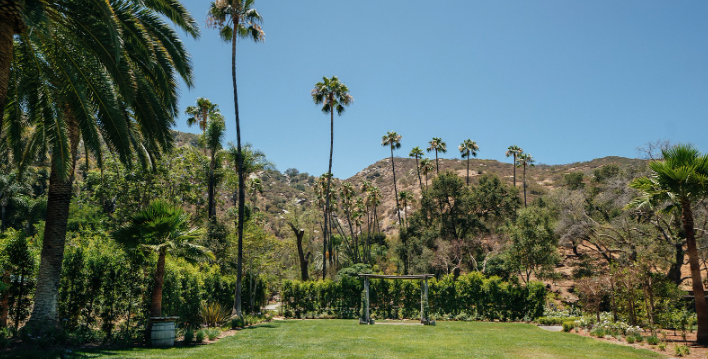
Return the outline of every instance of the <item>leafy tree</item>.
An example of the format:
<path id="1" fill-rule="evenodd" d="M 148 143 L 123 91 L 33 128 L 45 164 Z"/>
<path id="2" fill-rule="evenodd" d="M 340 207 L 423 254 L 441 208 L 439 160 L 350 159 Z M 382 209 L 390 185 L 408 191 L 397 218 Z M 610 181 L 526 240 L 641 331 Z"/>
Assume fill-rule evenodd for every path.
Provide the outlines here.
<path id="1" fill-rule="evenodd" d="M 232 48 L 232 78 L 234 99 L 237 142 L 239 196 L 237 225 L 238 247 L 237 281 L 235 291 L 233 313 L 241 317 L 241 291 L 243 251 L 243 232 L 245 209 L 245 181 L 241 143 L 240 121 L 236 74 L 236 46 L 237 38 L 248 38 L 256 42 L 264 41 L 265 35 L 261 27 L 262 18 L 256 9 L 252 8 L 255 0 L 219 0 L 211 3 L 207 19 L 207 26 L 218 29 L 221 39 L 227 42 L 231 42 Z"/>
<path id="2" fill-rule="evenodd" d="M 214 255 L 206 248 L 194 243 L 199 238 L 206 233 L 202 228 L 189 228 L 189 215 L 180 208 L 161 201 L 154 201 L 144 210 L 137 212 L 127 224 L 121 227 L 112 234 L 113 238 L 128 248 L 134 248 L 157 253 L 158 257 L 157 266 L 155 272 L 155 283 L 151 297 L 150 317 L 161 317 L 163 279 L 165 272 L 165 261 L 167 255 L 184 258 L 190 260 L 214 259 Z"/>
<path id="3" fill-rule="evenodd" d="M 509 251 L 509 255 L 514 267 L 522 276 L 526 283 L 529 282 L 531 274 L 539 275 L 539 270 L 552 268 L 560 259 L 557 253 L 558 241 L 554 231 L 551 215 L 548 211 L 532 207 L 520 211 L 515 224 L 510 230 L 510 237 L 512 241 Z"/>
<path id="4" fill-rule="evenodd" d="M 517 157 L 523 153 L 522 149 L 516 145 L 511 145 L 508 149 L 506 153 L 506 157 L 514 156 L 513 157 L 513 166 L 514 170 L 513 175 L 513 181 L 515 187 L 516 185 L 516 167 L 518 166 Z"/>
<path id="5" fill-rule="evenodd" d="M 576 190 L 584 188 L 585 184 L 583 182 L 584 174 L 581 172 L 573 172 L 564 174 L 563 179 L 564 184 L 571 190 Z"/>
<path id="6" fill-rule="evenodd" d="M 526 178 L 526 168 L 535 166 L 534 162 L 535 162 L 531 154 L 526 153 L 522 153 L 522 154 L 518 156 L 518 162 L 517 167 L 523 167 L 523 180 L 524 202 L 524 207 L 528 206 L 527 205 L 526 192 L 527 185 Z"/>
<path id="7" fill-rule="evenodd" d="M 400 214 L 401 209 L 399 203 L 399 198 L 397 188 L 395 170 L 395 165 L 393 155 L 393 150 L 401 147 L 400 142 L 402 136 L 398 134 L 394 131 L 390 131 L 382 137 L 382 146 L 386 147 L 386 146 L 390 147 L 391 155 L 391 161 L 393 174 L 394 186 L 394 192 L 396 203 L 396 210 L 398 217 L 399 221 L 399 225 L 403 225 Z"/>
<path id="8" fill-rule="evenodd" d="M 22 32 L 13 45 L 11 76 L 5 126 L 9 127 L 8 140 L 12 148 L 20 149 L 13 144 L 24 140 L 15 129 L 30 125 L 33 129 L 22 157 L 16 152 L 12 158 L 22 159 L 21 168 L 26 167 L 30 161 L 49 152 L 51 168 L 46 224 L 34 306 L 28 327 L 44 330 L 58 326 L 56 300 L 66 235 L 66 230 L 79 142 L 83 140 L 87 149 L 101 161 L 102 141 L 124 161 L 129 162 L 134 153 L 144 166 L 161 151 L 170 148 L 172 139 L 170 129 L 177 112 L 176 77 L 180 76 L 191 86 L 191 67 L 187 53 L 175 32 L 161 19 L 161 15 L 196 36 L 198 32 L 196 23 L 178 2 L 159 1 L 122 3 L 66 0 L 38 5 L 35 12 L 22 14 L 32 17 L 32 32 Z M 4 91 L 4 85 L 0 85 L 0 92 Z"/>
<path id="9" fill-rule="evenodd" d="M 409 157 L 411 157 L 415 158 L 416 162 L 416 168 L 420 186 L 421 190 L 421 192 L 423 191 L 423 187 L 421 175 L 421 168 L 419 162 L 423 157 L 424 152 L 417 146 L 410 151 Z"/>
<path id="10" fill-rule="evenodd" d="M 467 139 L 458 147 L 462 158 L 467 158 L 467 184 L 469 187 L 469 163 L 470 157 L 476 157 L 479 150 L 479 148 L 475 141 Z"/>
<path id="11" fill-rule="evenodd" d="M 447 152 L 446 142 L 443 142 L 441 138 L 434 137 L 430 142 L 429 140 L 429 145 L 427 148 L 427 152 L 435 151 L 436 161 L 436 174 L 440 175 L 439 174 L 439 167 L 438 152 L 445 153 Z"/>
<path id="12" fill-rule="evenodd" d="M 689 145 L 677 145 L 662 151 L 662 160 L 649 162 L 649 166 L 653 172 L 650 177 L 641 177 L 631 182 L 629 186 L 640 191 L 642 196 L 634 200 L 630 205 L 637 206 L 654 206 L 668 202 L 679 206 L 681 210 L 681 220 L 686 241 L 694 293 L 696 311 L 698 320 L 697 342 L 703 345 L 708 344 L 708 305 L 705 298 L 695 234 L 695 229 L 692 204 L 705 197 L 708 192 L 708 155 L 702 154 L 695 148 Z"/>
<path id="13" fill-rule="evenodd" d="M 330 149 L 327 184 L 325 193 L 329 194 L 330 191 L 333 148 L 333 143 L 334 133 L 333 129 L 334 123 L 334 115 L 335 109 L 339 117 L 345 110 L 345 106 L 349 106 L 353 102 L 353 98 L 349 93 L 349 88 L 338 79 L 336 75 L 330 78 L 323 77 L 322 82 L 316 83 L 314 88 L 311 92 L 312 99 L 316 105 L 323 104 L 321 111 L 326 114 L 330 114 L 330 120 L 331 124 L 330 129 Z M 328 229 L 328 218 L 330 211 L 330 198 L 328 194 L 325 199 L 325 204 L 324 229 L 325 227 L 324 238 L 323 257 L 326 257 L 327 242 L 332 233 Z M 326 261 L 323 259 L 323 280 L 326 276 Z"/>

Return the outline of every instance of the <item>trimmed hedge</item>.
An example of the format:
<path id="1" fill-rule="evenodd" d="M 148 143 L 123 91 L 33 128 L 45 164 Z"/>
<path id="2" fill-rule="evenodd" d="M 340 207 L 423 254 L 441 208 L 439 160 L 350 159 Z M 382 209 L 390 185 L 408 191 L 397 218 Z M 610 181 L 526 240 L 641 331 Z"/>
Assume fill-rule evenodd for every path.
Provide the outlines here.
<path id="1" fill-rule="evenodd" d="M 433 317 L 445 319 L 480 320 L 531 320 L 542 315 L 546 297 L 546 292 L 542 283 L 532 282 L 526 286 L 514 281 L 506 282 L 495 276 L 487 278 L 477 271 L 461 276 L 454 280 L 452 276 L 447 276 L 439 280 L 433 279 L 429 280 L 429 311 Z M 342 318 L 355 318 L 360 316 L 364 296 L 363 289 L 363 278 L 342 277 L 340 281 L 311 281 L 307 282 L 291 281 L 284 281 L 281 292 L 284 315 L 291 318 L 319 317 Z M 370 279 L 370 307 L 374 317 L 390 319 L 415 318 L 420 317 L 420 304 L 421 294 L 419 281 L 401 280 Z"/>

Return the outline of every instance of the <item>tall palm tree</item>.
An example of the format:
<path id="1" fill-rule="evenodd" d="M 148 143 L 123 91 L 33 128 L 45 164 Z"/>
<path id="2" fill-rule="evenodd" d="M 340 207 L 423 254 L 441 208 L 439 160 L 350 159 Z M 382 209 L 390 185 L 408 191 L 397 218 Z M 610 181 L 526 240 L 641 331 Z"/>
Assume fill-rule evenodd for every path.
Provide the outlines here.
<path id="1" fill-rule="evenodd" d="M 708 308 L 700 270 L 699 255 L 697 251 L 692 204 L 708 196 L 708 155 L 702 154 L 692 146 L 681 144 L 662 150 L 662 160 L 649 162 L 649 166 L 653 172 L 650 177 L 643 177 L 636 179 L 630 183 L 630 187 L 639 190 L 642 196 L 632 201 L 629 206 L 661 206 L 667 204 L 680 207 L 682 224 L 687 246 L 697 317 L 697 343 L 704 345 L 708 344 Z"/>
<path id="2" fill-rule="evenodd" d="M 461 158 L 467 158 L 467 185 L 469 185 L 469 167 L 470 157 L 476 157 L 479 150 L 479 148 L 475 141 L 470 140 L 472 139 L 468 139 L 463 141 L 463 142 L 458 148 L 461 154 Z"/>
<path id="3" fill-rule="evenodd" d="M 434 167 L 431 159 L 426 157 L 426 158 L 421 159 L 420 165 L 420 169 L 426 179 L 425 184 L 427 189 L 428 183 L 428 174 L 432 171 Z"/>
<path id="4" fill-rule="evenodd" d="M 216 216 L 216 211 L 215 190 L 216 186 L 215 171 L 217 163 L 217 152 L 223 148 L 221 144 L 223 140 L 225 129 L 225 122 L 223 116 L 219 113 L 213 113 L 210 117 L 204 134 L 205 146 L 210 152 L 209 182 L 208 187 L 208 218 L 211 219 Z"/>
<path id="5" fill-rule="evenodd" d="M 204 235 L 205 231 L 199 228 L 189 228 L 189 215 L 179 207 L 160 201 L 153 201 L 145 209 L 133 214 L 128 223 L 112 233 L 112 237 L 120 243 L 131 249 L 139 249 L 158 254 L 158 259 L 155 274 L 155 283 L 151 297 L 150 317 L 160 317 L 162 296 L 163 281 L 165 270 L 165 262 L 167 255 L 185 258 L 189 260 L 214 259 L 214 255 L 205 247 L 195 244 L 194 241 Z"/>
<path id="6" fill-rule="evenodd" d="M 187 120 L 187 124 L 190 128 L 193 125 L 197 124 L 202 131 L 203 136 L 206 132 L 209 119 L 214 116 L 220 115 L 218 105 L 213 103 L 208 99 L 199 97 L 196 101 L 196 106 L 188 106 L 184 113 L 190 116 Z"/>
<path id="7" fill-rule="evenodd" d="M 166 0 L 121 2 L 62 0 L 53 2 L 43 2 L 33 14 L 20 12 L 26 21 L 31 21 L 32 31 L 23 31 L 15 40 L 12 50 L 11 80 L 7 92 L 7 102 L 4 125 L 9 129 L 7 139 L 11 144 L 24 140 L 14 128 L 30 125 L 33 131 L 25 146 L 25 156 L 15 152 L 14 158 L 31 159 L 49 151 L 51 172 L 44 233 L 34 305 L 27 327 L 43 330 L 58 327 L 57 297 L 74 176 L 79 142 L 83 141 L 87 149 L 93 152 L 101 166 L 102 143 L 117 154 L 121 161 L 128 164 L 135 154 L 144 166 L 161 152 L 172 147 L 172 135 L 170 129 L 177 114 L 177 76 L 181 76 L 190 87 L 192 83 L 189 56 L 176 33 L 162 18 L 167 18 L 193 35 L 198 35 L 198 28 L 188 12 L 178 2 Z M 22 162 L 22 168 L 30 162 Z"/>
<path id="8" fill-rule="evenodd" d="M 424 152 L 417 146 L 410 151 L 409 157 L 411 157 L 415 158 L 416 162 L 416 167 L 417 173 L 419 180 L 421 191 L 423 190 L 423 186 L 422 181 L 419 160 L 422 159 Z"/>
<path id="9" fill-rule="evenodd" d="M 526 171 L 527 167 L 535 167 L 535 161 L 530 153 L 523 153 L 518 156 L 518 162 L 517 167 L 523 167 L 523 180 L 524 202 L 524 206 L 527 207 L 527 201 L 526 190 L 527 186 L 526 177 Z"/>
<path id="10" fill-rule="evenodd" d="M 430 141 L 429 140 L 429 145 L 427 148 L 427 152 L 435 151 L 436 161 L 436 174 L 439 174 L 439 167 L 438 152 L 445 153 L 447 152 L 446 143 L 441 140 L 443 139 L 435 137 Z"/>
<path id="11" fill-rule="evenodd" d="M 514 156 L 513 157 L 513 183 L 515 187 L 516 185 L 516 168 L 518 164 L 517 161 L 517 157 L 523 153 L 522 149 L 516 145 L 513 145 L 508 147 L 508 149 L 506 153 L 506 157 Z"/>
<path id="12" fill-rule="evenodd" d="M 349 93 L 349 88 L 338 79 L 336 75 L 330 78 L 324 77 L 322 81 L 317 83 L 311 92 L 312 99 L 316 105 L 322 104 L 321 112 L 330 115 L 330 148 L 327 183 L 325 193 L 330 194 L 331 174 L 333 151 L 333 138 L 334 112 L 336 111 L 340 117 L 345 110 L 345 106 L 349 106 L 353 102 L 353 98 Z M 324 237 L 323 258 L 326 253 L 327 247 L 327 242 L 331 234 L 328 228 L 328 213 L 330 213 L 330 196 L 326 195 L 325 204 L 324 226 L 325 230 Z M 326 261 L 323 260 L 323 280 L 326 276 Z"/>
<path id="13" fill-rule="evenodd" d="M 401 204 L 402 210 L 404 210 L 405 211 L 408 206 L 409 205 L 414 202 L 414 198 L 412 193 L 408 191 L 400 191 L 398 199 Z M 405 224 L 405 219 L 404 222 Z"/>
<path id="14" fill-rule="evenodd" d="M 402 136 L 398 134 L 394 131 L 388 131 L 388 133 L 382 137 L 382 146 L 386 147 L 390 147 L 391 155 L 391 161 L 393 172 L 394 187 L 394 191 L 396 203 L 396 210 L 399 221 L 399 225 L 402 226 L 403 225 L 400 213 L 401 209 L 399 205 L 398 194 L 396 180 L 395 166 L 393 154 L 393 150 L 401 147 L 400 141 Z"/>
<path id="15" fill-rule="evenodd" d="M 243 259 L 243 230 L 245 206 L 245 180 L 243 168 L 243 158 L 241 154 L 241 137 L 236 72 L 236 43 L 238 38 L 251 39 L 256 42 L 264 41 L 265 35 L 261 27 L 262 18 L 256 9 L 252 8 L 255 0 L 218 0 L 211 3 L 207 18 L 207 26 L 219 30 L 220 38 L 226 42 L 231 42 L 232 50 L 232 58 L 231 65 L 236 127 L 237 145 L 239 188 L 237 230 L 238 242 L 237 279 L 234 304 L 232 312 L 237 316 L 242 317 L 241 304 L 241 291 Z"/>

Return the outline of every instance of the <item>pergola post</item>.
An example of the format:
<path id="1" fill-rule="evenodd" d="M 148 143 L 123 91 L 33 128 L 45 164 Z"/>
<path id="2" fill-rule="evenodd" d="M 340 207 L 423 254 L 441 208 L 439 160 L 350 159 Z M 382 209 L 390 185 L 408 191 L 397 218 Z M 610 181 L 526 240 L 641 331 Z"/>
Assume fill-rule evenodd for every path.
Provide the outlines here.
<path id="1" fill-rule="evenodd" d="M 365 277 L 364 283 L 365 291 L 365 318 L 366 324 L 370 324 L 371 323 L 370 316 L 370 311 L 369 290 L 369 278 Z"/>

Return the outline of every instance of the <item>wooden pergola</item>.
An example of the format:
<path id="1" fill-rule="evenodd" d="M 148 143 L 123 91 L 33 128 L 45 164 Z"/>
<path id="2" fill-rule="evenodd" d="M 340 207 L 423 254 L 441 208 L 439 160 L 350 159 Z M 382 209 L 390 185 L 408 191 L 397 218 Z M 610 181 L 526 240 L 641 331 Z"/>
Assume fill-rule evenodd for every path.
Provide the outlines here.
<path id="1" fill-rule="evenodd" d="M 427 307 L 428 297 L 428 278 L 434 277 L 434 274 L 405 275 L 388 275 L 366 274 L 360 273 L 359 276 L 364 278 L 365 300 L 365 314 L 364 321 L 359 322 L 363 324 L 373 324 L 370 315 L 369 284 L 369 278 L 388 279 L 419 280 L 421 281 L 421 323 L 425 325 L 431 324 L 425 309 Z"/>

